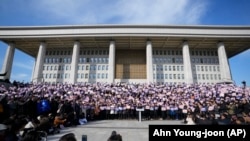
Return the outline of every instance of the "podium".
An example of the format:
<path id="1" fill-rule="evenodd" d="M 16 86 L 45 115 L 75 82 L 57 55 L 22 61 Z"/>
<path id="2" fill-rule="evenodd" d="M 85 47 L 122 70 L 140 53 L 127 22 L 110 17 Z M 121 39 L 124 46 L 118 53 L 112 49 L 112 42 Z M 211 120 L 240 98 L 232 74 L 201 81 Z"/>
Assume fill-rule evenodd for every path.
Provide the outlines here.
<path id="1" fill-rule="evenodd" d="M 141 122 L 141 112 L 145 111 L 144 110 L 144 108 L 136 108 L 136 111 L 140 112 L 139 113 L 139 122 Z"/>

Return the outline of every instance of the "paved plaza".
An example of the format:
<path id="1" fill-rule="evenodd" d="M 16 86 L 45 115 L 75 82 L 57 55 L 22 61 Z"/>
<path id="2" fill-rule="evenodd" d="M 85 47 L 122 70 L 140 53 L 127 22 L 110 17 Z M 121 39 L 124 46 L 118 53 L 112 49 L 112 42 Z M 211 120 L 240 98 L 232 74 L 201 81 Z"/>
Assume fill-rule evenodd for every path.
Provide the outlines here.
<path id="1" fill-rule="evenodd" d="M 48 141 L 58 141 L 61 136 L 68 133 L 73 133 L 75 134 L 78 141 L 82 141 L 82 135 L 87 135 L 87 141 L 107 141 L 108 138 L 113 130 L 114 130 L 121 134 L 123 138 L 123 141 L 148 141 L 148 127 L 153 124 L 156 125 L 181 125 L 183 121 L 177 120 L 154 120 L 144 121 L 140 122 L 136 120 L 102 120 L 100 121 L 92 121 L 84 125 L 80 125 L 76 127 L 73 127 L 62 129 L 60 134 L 52 135 L 48 136 Z"/>

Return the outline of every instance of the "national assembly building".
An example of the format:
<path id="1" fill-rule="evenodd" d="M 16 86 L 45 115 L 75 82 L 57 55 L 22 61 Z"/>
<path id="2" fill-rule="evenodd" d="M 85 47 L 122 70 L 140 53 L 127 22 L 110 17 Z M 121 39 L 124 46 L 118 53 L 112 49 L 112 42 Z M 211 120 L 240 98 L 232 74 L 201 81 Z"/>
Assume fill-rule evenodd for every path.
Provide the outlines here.
<path id="1" fill-rule="evenodd" d="M 4 42 L 8 46 L 3 63 L 1 80 L 10 80 L 15 48 L 35 58 L 35 64 L 33 70 L 31 81 L 37 83 L 41 82 L 56 83 L 80 83 L 84 82 L 93 83 L 97 82 L 114 83 L 118 82 L 135 83 L 147 83 L 188 84 L 197 83 L 202 84 L 233 83 L 230 67 L 228 59 L 250 48 L 250 26 L 192 26 L 150 25 L 87 25 L 83 26 L 4 26 L 0 27 L 0 40 Z"/>

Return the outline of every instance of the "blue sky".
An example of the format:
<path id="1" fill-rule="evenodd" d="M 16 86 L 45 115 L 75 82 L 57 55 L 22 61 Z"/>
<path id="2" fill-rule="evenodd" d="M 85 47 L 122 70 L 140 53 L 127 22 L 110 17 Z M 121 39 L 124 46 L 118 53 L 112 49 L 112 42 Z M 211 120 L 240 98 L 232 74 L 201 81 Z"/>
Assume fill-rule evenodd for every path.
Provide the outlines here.
<path id="1" fill-rule="evenodd" d="M 239 25 L 250 26 L 250 0 L 0 0 L 0 26 L 32 26 L 55 25 L 74 25 L 107 24 L 155 24 L 178 25 Z M 234 57 L 229 59 L 233 79 L 237 85 L 241 85 L 242 80 L 246 80 L 248 87 L 250 84 L 250 79 L 249 75 L 250 69 L 250 49 Z M 30 57 L 16 49 L 13 65 L 11 80 L 30 82 L 34 62 L 34 58 Z M 2 66 L 7 46 L 7 45 L 3 43 L 0 43 L 0 69 Z"/>

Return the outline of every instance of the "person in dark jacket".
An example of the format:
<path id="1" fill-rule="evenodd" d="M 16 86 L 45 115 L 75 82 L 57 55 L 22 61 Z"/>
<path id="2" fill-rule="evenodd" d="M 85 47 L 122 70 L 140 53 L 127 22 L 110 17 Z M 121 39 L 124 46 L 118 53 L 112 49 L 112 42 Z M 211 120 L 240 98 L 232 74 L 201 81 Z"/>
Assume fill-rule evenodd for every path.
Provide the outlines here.
<path id="1" fill-rule="evenodd" d="M 122 141 L 122 136 L 115 131 L 112 131 L 111 135 L 108 139 L 107 141 Z"/>

